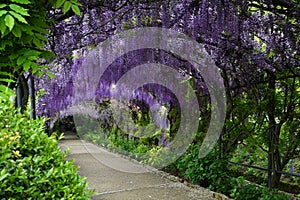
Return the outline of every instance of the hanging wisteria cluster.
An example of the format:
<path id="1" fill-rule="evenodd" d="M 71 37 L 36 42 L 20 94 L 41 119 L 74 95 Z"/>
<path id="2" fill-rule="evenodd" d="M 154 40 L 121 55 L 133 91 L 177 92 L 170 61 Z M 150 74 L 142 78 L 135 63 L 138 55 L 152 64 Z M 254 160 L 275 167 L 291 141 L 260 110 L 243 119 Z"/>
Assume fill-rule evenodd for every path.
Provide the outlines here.
<path id="1" fill-rule="evenodd" d="M 126 0 L 116 1 L 82 1 L 81 16 L 69 15 L 70 14 L 55 16 L 54 20 L 60 21 L 58 25 L 52 28 L 51 42 L 48 47 L 54 51 L 57 57 L 54 61 L 52 70 L 56 77 L 51 81 L 40 80 L 39 88 L 45 88 L 46 95 L 39 101 L 39 113 L 51 117 L 70 106 L 73 89 L 73 83 L 77 70 L 81 66 L 82 60 L 88 51 L 92 49 L 110 36 L 128 29 L 150 26 L 163 27 L 182 32 L 191 37 L 195 40 L 206 45 L 206 49 L 215 61 L 225 77 L 226 85 L 232 89 L 243 88 L 261 81 L 265 81 L 265 72 L 275 72 L 284 70 L 287 68 L 296 75 L 296 68 L 299 64 L 299 28 L 296 20 L 299 16 L 299 8 L 290 13 L 285 13 L 285 8 L 296 6 L 292 2 L 277 6 L 267 0 L 259 5 L 256 1 L 246 1 L 242 0 L 234 1 L 185 0 L 167 1 L 130 1 Z M 199 94 L 207 94 L 207 89 L 200 75 L 195 72 L 190 64 L 167 52 L 154 50 L 139 50 L 141 51 L 130 52 L 116 60 L 105 74 L 96 91 L 96 97 L 109 96 L 108 91 L 112 83 L 116 82 L 121 76 L 133 67 L 146 62 L 154 62 L 161 63 L 174 68 L 183 76 L 190 76 L 195 78 L 195 87 Z M 162 101 L 171 101 L 169 93 L 161 92 L 165 94 Z M 275 23 L 282 26 L 274 27 Z"/>

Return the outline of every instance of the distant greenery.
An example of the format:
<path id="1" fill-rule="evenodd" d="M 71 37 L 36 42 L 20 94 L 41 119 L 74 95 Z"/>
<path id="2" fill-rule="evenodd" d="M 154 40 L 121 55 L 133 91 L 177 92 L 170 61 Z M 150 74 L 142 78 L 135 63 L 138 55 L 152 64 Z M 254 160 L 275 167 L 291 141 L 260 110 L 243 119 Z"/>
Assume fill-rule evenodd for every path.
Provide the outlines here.
<path id="1" fill-rule="evenodd" d="M 27 112 L 21 113 L 13 107 L 13 103 L 7 98 L 0 98 L 0 183 L 0 196 L 2 200 L 9 199 L 89 199 L 88 196 L 92 193 L 88 189 L 84 177 L 80 177 L 77 173 L 78 167 L 74 166 L 72 161 L 66 161 L 66 154 L 62 153 L 58 146 L 58 142 L 55 136 L 48 137 L 44 132 L 44 119 L 32 120 Z"/>

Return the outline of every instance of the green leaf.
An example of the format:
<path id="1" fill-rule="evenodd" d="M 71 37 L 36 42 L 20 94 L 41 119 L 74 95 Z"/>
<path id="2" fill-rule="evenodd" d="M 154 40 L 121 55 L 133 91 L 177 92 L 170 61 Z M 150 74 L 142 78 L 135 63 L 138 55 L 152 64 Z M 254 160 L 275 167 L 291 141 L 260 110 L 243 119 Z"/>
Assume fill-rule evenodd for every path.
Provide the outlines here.
<path id="1" fill-rule="evenodd" d="M 26 61 L 26 57 L 24 56 L 20 56 L 17 61 L 17 65 L 21 65 Z"/>
<path id="2" fill-rule="evenodd" d="M 0 30 L 2 35 L 4 35 L 5 31 L 6 31 L 6 28 L 5 21 L 0 18 Z"/>
<path id="3" fill-rule="evenodd" d="M 0 75 L 3 76 L 13 77 L 12 76 L 12 74 L 5 72 L 1 72 L 0 70 Z"/>
<path id="4" fill-rule="evenodd" d="M 55 56 L 55 54 L 53 52 L 49 51 L 43 51 L 41 55 L 41 57 L 42 57 L 48 61 L 50 62 Z M 48 68 L 50 67 L 48 66 L 44 66 Z"/>
<path id="5" fill-rule="evenodd" d="M 23 29 L 21 30 L 30 36 L 30 37 L 34 35 L 33 30 L 32 32 L 32 27 L 28 25 L 23 24 L 20 28 Z"/>
<path id="6" fill-rule="evenodd" d="M 8 4 L 0 4 L 0 9 L 5 8 L 7 5 Z"/>
<path id="7" fill-rule="evenodd" d="M 56 4 L 56 8 L 59 8 L 64 4 L 65 0 L 57 0 Z"/>
<path id="8" fill-rule="evenodd" d="M 31 19 L 31 21 L 32 27 L 31 25 L 32 30 L 36 30 L 34 31 L 45 34 L 49 34 L 49 31 L 47 30 L 49 27 L 50 26 L 46 23 L 40 20 L 36 19 Z"/>
<path id="9" fill-rule="evenodd" d="M 55 77 L 55 75 L 51 72 L 47 71 L 46 73 L 49 78 L 54 79 Z"/>
<path id="10" fill-rule="evenodd" d="M 0 175 L 3 176 L 7 173 L 5 168 L 4 167 L 1 171 Z"/>
<path id="11" fill-rule="evenodd" d="M 78 6 L 76 5 L 72 5 L 72 10 L 76 15 L 80 15 L 80 10 Z"/>
<path id="12" fill-rule="evenodd" d="M 17 19 L 19 19 L 17 20 L 23 23 L 28 24 L 25 18 L 19 14 L 13 11 L 9 11 L 9 13 L 15 17 Z"/>
<path id="13" fill-rule="evenodd" d="M 13 80 L 5 78 L 0 78 L 0 82 L 5 82 L 9 83 L 14 82 Z"/>
<path id="14" fill-rule="evenodd" d="M 22 39 L 23 44 L 30 44 L 30 46 L 33 38 L 33 37 L 27 34 L 24 34 L 23 32 L 22 36 L 23 34 Z"/>
<path id="15" fill-rule="evenodd" d="M 24 71 L 28 71 L 30 69 L 32 62 L 28 60 L 26 60 L 23 66 Z"/>
<path id="16" fill-rule="evenodd" d="M 79 0 L 71 0 L 71 3 L 74 5 L 81 6 L 83 5 L 79 2 L 77 1 Z"/>
<path id="17" fill-rule="evenodd" d="M 36 27 L 32 27 L 33 29 L 34 30 L 40 33 L 47 34 L 49 34 L 49 31 L 45 28 Z"/>
<path id="18" fill-rule="evenodd" d="M 261 47 L 261 51 L 264 52 L 266 51 L 267 44 L 265 43 L 263 43 Z"/>
<path id="19" fill-rule="evenodd" d="M 5 29 L 7 30 L 4 32 L 5 33 L 1 35 L 1 38 L 3 38 L 10 33 L 9 29 Z"/>
<path id="20" fill-rule="evenodd" d="M 17 51 L 16 50 L 17 55 L 22 55 L 28 52 L 29 51 L 31 50 L 28 48 L 22 48 L 20 49 Z"/>
<path id="21" fill-rule="evenodd" d="M 38 56 L 30 56 L 26 58 L 31 61 L 36 61 L 38 58 Z"/>
<path id="22" fill-rule="evenodd" d="M 267 55 L 267 58 L 271 58 L 275 56 L 276 55 L 274 51 L 270 51 Z"/>
<path id="23" fill-rule="evenodd" d="M 48 38 L 38 33 L 35 33 L 35 37 L 39 39 L 44 41 L 48 41 Z"/>
<path id="24" fill-rule="evenodd" d="M 34 50 L 27 50 L 24 54 L 24 56 L 38 56 L 42 53 L 40 51 Z"/>
<path id="25" fill-rule="evenodd" d="M 24 16 L 30 16 L 28 13 L 28 9 L 26 9 L 18 5 L 14 4 L 10 4 L 9 7 L 14 11 Z"/>
<path id="26" fill-rule="evenodd" d="M 36 65 L 37 64 L 32 62 L 31 65 L 33 75 L 34 74 L 35 74 L 39 71 L 41 70 L 39 70 L 40 68 Z"/>
<path id="27" fill-rule="evenodd" d="M 8 87 L 4 86 L 5 85 L 0 85 L 0 89 L 1 93 L 0 92 L 1 96 L 3 93 L 7 94 L 8 97 L 13 96 L 15 95 L 14 91 Z M 2 179 L 2 174 L 1 177 L 0 179 Z"/>
<path id="28" fill-rule="evenodd" d="M 71 6 L 71 2 L 69 1 L 67 1 L 64 3 L 63 12 L 66 13 L 70 10 Z"/>
<path id="29" fill-rule="evenodd" d="M 13 17 L 9 14 L 8 13 L 5 17 L 4 22 L 5 20 L 5 24 L 9 29 L 11 31 L 13 29 L 15 21 Z"/>
<path id="30" fill-rule="evenodd" d="M 293 18 L 289 20 L 290 23 L 295 24 L 295 22 L 298 20 L 295 18 Z"/>
<path id="31" fill-rule="evenodd" d="M 14 60 L 21 55 L 17 52 L 13 52 L 15 53 L 12 53 L 9 57 L 10 60 Z"/>
<path id="32" fill-rule="evenodd" d="M 0 17 L 7 13 L 7 11 L 5 10 L 0 10 Z"/>
<path id="33" fill-rule="evenodd" d="M 21 30 L 16 26 L 15 26 L 12 31 L 12 32 L 14 35 L 15 36 L 20 38 L 22 34 Z"/>
<path id="34" fill-rule="evenodd" d="M 11 0 L 11 2 L 13 2 L 21 4 L 31 4 L 31 1 L 27 0 Z"/>
<path id="35" fill-rule="evenodd" d="M 10 64 L 6 63 L 0 63 L 0 68 L 2 67 L 6 67 Z"/>
<path id="36" fill-rule="evenodd" d="M 35 38 L 33 38 L 33 42 L 38 48 L 42 48 L 44 45 L 41 43 L 39 39 Z"/>
<path id="37" fill-rule="evenodd" d="M 40 78 L 46 73 L 44 71 L 38 70 L 40 71 L 36 71 L 38 72 L 36 73 L 38 77 L 39 78 Z"/>

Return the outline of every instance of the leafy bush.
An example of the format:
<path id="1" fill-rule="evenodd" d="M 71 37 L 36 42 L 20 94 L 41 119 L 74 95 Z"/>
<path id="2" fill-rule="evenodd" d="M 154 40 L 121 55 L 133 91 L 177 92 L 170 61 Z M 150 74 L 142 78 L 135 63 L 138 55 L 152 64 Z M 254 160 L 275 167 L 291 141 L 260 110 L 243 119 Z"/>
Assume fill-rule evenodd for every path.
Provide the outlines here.
<path id="1" fill-rule="evenodd" d="M 57 144 L 58 143 L 54 136 L 48 137 L 44 132 L 44 119 L 33 120 L 29 118 L 29 113 L 22 114 L 16 110 L 8 99 L 0 98 L 0 162 L 0 197 L 3 199 L 87 199 L 91 192 L 87 188 L 87 184 L 84 179 L 77 174 L 78 167 L 73 166 L 73 161 L 66 161 L 66 155 L 61 152 Z"/>
<path id="2" fill-rule="evenodd" d="M 203 158 L 199 158 L 199 153 L 200 145 L 193 145 L 192 143 L 186 153 L 179 158 L 175 164 L 177 169 L 182 172 L 182 176 L 189 181 L 194 184 L 198 184 L 204 187 L 206 187 L 214 191 L 220 192 L 224 194 L 228 195 L 230 190 L 232 190 L 233 185 L 235 185 L 235 179 L 231 177 L 228 169 L 228 165 L 225 159 L 218 159 L 217 152 L 213 151 Z"/>
<path id="3" fill-rule="evenodd" d="M 241 176 L 237 178 L 233 177 L 227 161 L 229 159 L 225 157 L 221 159 L 218 158 L 218 150 L 215 150 L 209 153 L 206 157 L 202 158 L 199 157 L 199 153 L 200 145 L 196 145 L 192 144 L 189 148 L 185 154 L 180 157 L 177 161 L 166 169 L 172 172 L 172 171 L 178 174 L 192 183 L 200 185 L 214 191 L 222 193 L 235 199 L 246 200 L 286 200 L 290 198 L 283 193 L 279 193 L 275 190 L 271 190 L 267 188 L 263 187 L 258 187 L 254 185 L 244 185 L 244 177 Z"/>
<path id="4" fill-rule="evenodd" d="M 243 187 L 242 188 L 238 193 L 236 197 L 237 200 L 286 200 L 290 199 L 287 195 L 283 193 L 279 193 L 275 190 L 271 190 L 267 188 L 263 187 L 259 187 L 255 185 L 251 184 L 250 184 Z"/>

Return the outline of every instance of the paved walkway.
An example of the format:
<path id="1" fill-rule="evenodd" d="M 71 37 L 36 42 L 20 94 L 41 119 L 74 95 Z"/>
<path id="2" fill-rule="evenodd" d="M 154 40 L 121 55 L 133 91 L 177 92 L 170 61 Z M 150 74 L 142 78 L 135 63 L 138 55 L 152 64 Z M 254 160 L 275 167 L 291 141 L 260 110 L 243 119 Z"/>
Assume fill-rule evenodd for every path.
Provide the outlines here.
<path id="1" fill-rule="evenodd" d="M 139 164 L 138 163 L 122 157 L 120 155 L 109 152 L 93 144 L 81 140 L 74 135 L 68 135 L 67 133 L 64 140 L 60 141 L 59 147 L 64 151 L 70 146 L 71 152 L 68 158 L 74 159 L 75 165 L 80 165 L 79 174 L 82 176 L 86 176 L 90 187 L 98 193 L 94 195 L 90 198 L 97 200 L 154 200 L 196 200 L 227 199 L 223 196 L 200 187 L 196 188 L 189 187 L 178 181 L 172 181 L 170 176 L 163 172 L 161 172 L 150 167 L 145 167 Z"/>

